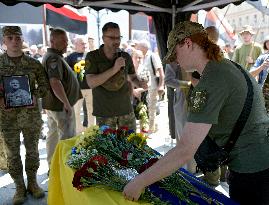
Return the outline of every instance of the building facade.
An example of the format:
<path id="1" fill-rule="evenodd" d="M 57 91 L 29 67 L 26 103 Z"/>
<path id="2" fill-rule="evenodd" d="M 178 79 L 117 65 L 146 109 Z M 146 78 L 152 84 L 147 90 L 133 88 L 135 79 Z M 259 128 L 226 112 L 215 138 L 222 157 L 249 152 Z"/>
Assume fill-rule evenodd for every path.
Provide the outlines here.
<path id="1" fill-rule="evenodd" d="M 255 42 L 262 43 L 265 36 L 269 34 L 269 16 L 264 14 L 260 11 L 255 8 L 251 5 L 245 2 L 243 2 L 243 3 L 237 6 L 231 4 L 222 9 L 217 9 L 217 12 L 219 12 L 223 15 L 224 15 L 227 20 L 234 29 L 237 34 L 242 30 L 244 25 L 249 25 L 253 26 L 254 31 L 255 30 L 256 34 L 254 37 Z"/>

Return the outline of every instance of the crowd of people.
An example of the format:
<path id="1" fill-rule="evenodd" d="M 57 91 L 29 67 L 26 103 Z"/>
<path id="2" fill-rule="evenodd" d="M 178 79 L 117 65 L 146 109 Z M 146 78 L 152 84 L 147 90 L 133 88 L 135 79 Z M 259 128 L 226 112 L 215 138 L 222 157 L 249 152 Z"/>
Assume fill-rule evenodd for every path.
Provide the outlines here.
<path id="1" fill-rule="evenodd" d="M 167 86 L 169 127 L 171 137 L 177 140 L 176 146 L 155 164 L 129 183 L 124 190 L 124 196 L 131 200 L 137 200 L 145 187 L 167 176 L 180 167 L 184 167 L 194 174 L 195 170 L 194 154 L 204 139 L 209 136 L 220 146 L 224 146 L 238 121 L 245 103 L 250 103 L 251 111 L 237 141 L 229 154 L 228 173 L 226 164 L 213 172 L 204 172 L 204 180 L 215 187 L 221 181 L 229 180 L 230 190 L 230 197 L 241 204 L 269 204 L 268 175 L 269 161 L 268 136 L 269 120 L 267 114 L 269 110 L 269 80 L 267 79 L 269 62 L 268 58 L 269 38 L 264 39 L 263 49 L 253 41 L 254 32 L 250 26 L 245 26 L 240 34 L 244 43 L 233 51 L 230 45 L 226 45 L 222 49 L 217 45 L 219 34 L 216 27 L 203 28 L 199 23 L 183 22 L 176 25 L 169 35 L 168 42 L 168 51 L 164 65 L 157 52 L 152 52 L 148 41 L 130 41 L 121 45 L 121 33 L 118 24 L 111 22 L 104 24 L 102 30 L 103 44 L 95 50 L 92 38 L 77 37 L 72 39 L 73 51 L 66 52 L 69 46 L 67 32 L 60 28 L 50 28 L 50 46 L 46 48 L 40 45 L 33 45 L 28 48 L 24 48 L 21 28 L 17 26 L 5 26 L 2 33 L 5 51 L 0 56 L 0 118 L 1 122 L 0 145 L 0 169 L 7 169 L 16 186 L 16 190 L 13 200 L 13 204 L 24 204 L 28 191 L 36 198 L 44 198 L 44 192 L 37 184 L 36 175 L 39 164 L 38 141 L 42 132 L 41 112 L 47 115 L 48 130 L 46 141 L 47 160 L 49 168 L 57 143 L 61 140 L 70 138 L 82 132 L 91 125 L 107 125 L 113 129 L 124 126 L 150 135 L 158 130 L 156 119 L 158 101 L 164 93 Z M 13 107 L 8 107 L 6 99 L 10 99 L 3 81 L 4 76 L 19 76 L 29 77 L 29 93 L 20 96 L 21 101 L 31 98 L 31 103 Z M 26 152 L 25 169 L 27 176 L 27 187 L 23 177 L 23 167 L 20 155 L 20 135 L 22 131 Z M 252 90 L 253 103 L 248 101 L 250 86 Z M 13 79 L 10 83 L 20 83 Z M 80 115 L 83 109 L 83 121 Z M 239 64 L 243 70 L 238 69 Z"/>

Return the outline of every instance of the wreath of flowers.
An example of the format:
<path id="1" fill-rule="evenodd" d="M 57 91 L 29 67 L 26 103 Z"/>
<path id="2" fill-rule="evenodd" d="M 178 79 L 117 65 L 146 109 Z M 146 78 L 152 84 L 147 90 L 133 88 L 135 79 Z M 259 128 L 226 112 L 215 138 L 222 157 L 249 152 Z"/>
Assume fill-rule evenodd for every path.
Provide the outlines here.
<path id="1" fill-rule="evenodd" d="M 80 191 L 87 187 L 93 186 L 101 188 L 111 189 L 117 191 L 123 191 L 124 186 L 137 175 L 141 173 L 158 161 L 161 155 L 147 145 L 146 141 L 148 137 L 142 133 L 136 133 L 126 127 L 121 127 L 120 129 L 114 130 L 106 126 L 99 127 L 97 126 L 92 126 L 79 136 L 73 148 L 67 161 L 68 166 L 76 170 L 72 182 L 73 186 Z M 170 176 L 156 183 L 157 186 L 171 193 L 177 200 L 176 204 L 180 204 L 184 202 L 183 204 L 197 204 L 191 200 L 191 196 L 195 196 L 205 201 L 205 204 L 221 204 L 221 203 L 202 192 L 201 192 L 186 179 L 186 174 L 180 170 Z M 142 195 L 141 194 L 140 200 L 146 202 L 159 205 L 168 204 L 175 204 L 168 200 L 168 201 L 159 196 L 155 196 L 151 191 L 150 187 L 147 187 Z"/>

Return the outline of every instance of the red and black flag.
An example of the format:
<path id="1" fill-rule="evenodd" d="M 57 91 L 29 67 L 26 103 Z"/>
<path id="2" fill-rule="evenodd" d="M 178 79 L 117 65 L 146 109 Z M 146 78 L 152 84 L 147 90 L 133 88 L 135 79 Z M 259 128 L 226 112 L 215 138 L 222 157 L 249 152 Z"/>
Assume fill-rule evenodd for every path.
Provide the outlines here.
<path id="1" fill-rule="evenodd" d="M 80 15 L 72 10 L 65 6 L 64 6 L 60 8 L 56 8 L 49 4 L 45 4 L 46 12 L 46 24 L 55 27 L 60 27 L 66 30 L 66 31 L 74 33 L 84 35 L 82 34 L 87 34 L 87 17 L 85 16 Z"/>

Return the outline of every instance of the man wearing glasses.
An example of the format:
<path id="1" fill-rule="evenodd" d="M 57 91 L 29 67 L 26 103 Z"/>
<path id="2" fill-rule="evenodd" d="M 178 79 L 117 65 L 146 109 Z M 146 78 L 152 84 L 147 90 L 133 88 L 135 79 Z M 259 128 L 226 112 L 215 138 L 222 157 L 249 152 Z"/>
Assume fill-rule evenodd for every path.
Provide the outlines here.
<path id="1" fill-rule="evenodd" d="M 102 29 L 103 36 L 102 37 L 104 44 L 100 46 L 100 48 L 87 54 L 86 59 L 85 72 L 88 85 L 92 88 L 93 100 L 93 115 L 96 116 L 96 122 L 98 126 L 107 125 L 113 129 L 126 126 L 130 129 L 136 130 L 136 124 L 135 117 L 131 103 L 130 85 L 128 80 L 137 87 L 141 87 L 147 90 L 147 86 L 146 82 L 139 81 L 136 76 L 132 60 L 129 54 L 119 50 L 121 39 L 120 29 L 117 23 L 110 22 L 106 23 Z"/>

